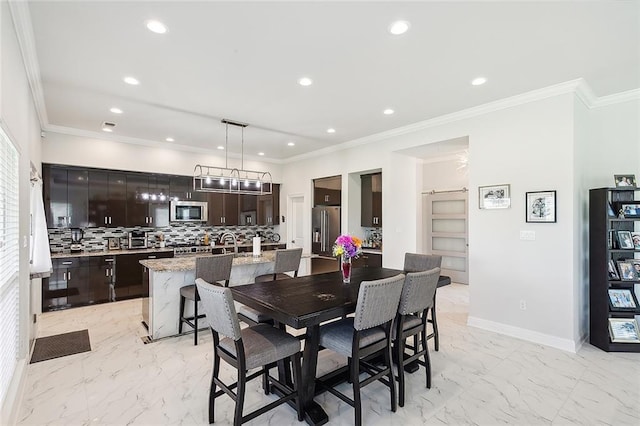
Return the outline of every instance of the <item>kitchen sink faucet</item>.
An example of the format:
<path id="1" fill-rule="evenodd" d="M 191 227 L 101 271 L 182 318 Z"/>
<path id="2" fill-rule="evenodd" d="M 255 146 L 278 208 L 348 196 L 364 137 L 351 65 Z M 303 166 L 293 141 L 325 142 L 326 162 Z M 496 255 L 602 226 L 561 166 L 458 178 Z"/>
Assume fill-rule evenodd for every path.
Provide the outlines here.
<path id="1" fill-rule="evenodd" d="M 233 242 L 234 248 L 234 253 L 238 253 L 237 239 L 236 235 L 232 232 L 228 231 L 228 232 L 223 233 L 221 237 L 220 238 L 220 242 L 223 246 L 225 244 L 227 237 L 231 237 Z M 223 253 L 226 254 L 226 248 L 223 247 Z"/>

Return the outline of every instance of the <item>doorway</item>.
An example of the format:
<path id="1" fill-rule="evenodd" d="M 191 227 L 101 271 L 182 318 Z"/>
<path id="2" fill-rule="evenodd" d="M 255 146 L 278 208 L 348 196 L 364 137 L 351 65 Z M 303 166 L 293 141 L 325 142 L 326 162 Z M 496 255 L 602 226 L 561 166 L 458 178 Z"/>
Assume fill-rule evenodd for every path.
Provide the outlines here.
<path id="1" fill-rule="evenodd" d="M 425 239 L 424 243 L 428 253 L 442 256 L 442 275 L 450 276 L 452 280 L 457 283 L 468 284 L 468 191 L 448 191 L 427 193 L 423 195 L 423 206 L 425 214 Z"/>
<path id="2" fill-rule="evenodd" d="M 288 248 L 301 248 L 305 249 L 304 226 L 303 205 L 304 207 L 304 196 L 296 194 L 288 196 L 288 208 L 289 216 L 287 234 L 290 238 L 287 244 Z"/>

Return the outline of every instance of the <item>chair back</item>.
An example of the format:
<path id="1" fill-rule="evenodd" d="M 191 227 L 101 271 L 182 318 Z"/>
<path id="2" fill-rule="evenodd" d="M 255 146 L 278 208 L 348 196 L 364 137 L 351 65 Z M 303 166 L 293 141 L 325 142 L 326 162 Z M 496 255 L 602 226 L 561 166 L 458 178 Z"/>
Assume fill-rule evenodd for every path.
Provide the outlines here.
<path id="1" fill-rule="evenodd" d="M 398 309 L 399 315 L 407 315 L 422 311 L 432 306 L 440 274 L 440 268 L 435 268 L 427 271 L 408 273 L 405 278 Z"/>
<path id="2" fill-rule="evenodd" d="M 234 253 L 227 254 L 215 255 L 196 258 L 196 272 L 195 279 L 200 278 L 206 282 L 213 283 L 221 281 L 225 281 L 225 286 L 228 286 L 231 272 Z"/>
<path id="3" fill-rule="evenodd" d="M 289 272 L 294 272 L 296 277 L 299 268 L 302 252 L 302 248 L 296 248 L 292 249 L 288 249 L 278 250 L 276 252 L 274 270 L 274 274 Z"/>
<path id="4" fill-rule="evenodd" d="M 413 272 L 418 272 L 430 270 L 434 268 L 440 268 L 442 261 L 442 256 L 436 255 L 432 255 L 412 253 L 406 253 L 404 263 L 404 273 Z"/>
<path id="5" fill-rule="evenodd" d="M 354 328 L 357 330 L 363 330 L 375 327 L 388 322 L 394 319 L 396 315 L 405 277 L 403 273 L 390 278 L 371 281 L 363 281 L 360 285 L 354 319 Z"/>
<path id="6" fill-rule="evenodd" d="M 233 300 L 231 289 L 214 285 L 207 282 L 198 277 L 196 284 L 206 316 L 211 328 L 218 333 L 236 341 L 241 338 L 240 327 Z"/>

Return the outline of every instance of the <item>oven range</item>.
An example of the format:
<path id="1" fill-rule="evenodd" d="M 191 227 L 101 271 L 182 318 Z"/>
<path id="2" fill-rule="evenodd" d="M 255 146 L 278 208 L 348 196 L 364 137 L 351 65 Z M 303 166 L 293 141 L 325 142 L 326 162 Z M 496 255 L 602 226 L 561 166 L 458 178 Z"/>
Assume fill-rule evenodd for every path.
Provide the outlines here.
<path id="1" fill-rule="evenodd" d="M 174 257 L 183 256 L 193 255 L 197 255 L 212 254 L 212 247 L 208 246 L 190 246 L 184 245 L 186 246 L 174 246 Z"/>

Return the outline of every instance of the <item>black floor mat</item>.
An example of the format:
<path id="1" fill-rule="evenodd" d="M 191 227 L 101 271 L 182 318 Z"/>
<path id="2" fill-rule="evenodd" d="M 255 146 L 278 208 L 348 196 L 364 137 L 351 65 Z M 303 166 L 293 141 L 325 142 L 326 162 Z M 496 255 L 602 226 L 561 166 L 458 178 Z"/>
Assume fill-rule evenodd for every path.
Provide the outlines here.
<path id="1" fill-rule="evenodd" d="M 35 345 L 30 363 L 34 363 L 47 360 L 84 352 L 91 351 L 91 347 L 87 328 L 83 330 L 56 335 L 36 339 Z"/>

